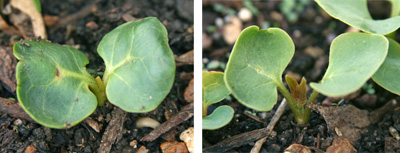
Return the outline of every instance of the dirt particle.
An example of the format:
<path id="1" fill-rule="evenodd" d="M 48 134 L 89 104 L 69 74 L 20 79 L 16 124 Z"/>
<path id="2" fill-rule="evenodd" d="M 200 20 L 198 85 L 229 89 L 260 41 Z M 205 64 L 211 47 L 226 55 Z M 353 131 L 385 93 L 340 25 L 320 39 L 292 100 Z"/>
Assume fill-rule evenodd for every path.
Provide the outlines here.
<path id="1" fill-rule="evenodd" d="M 26 45 L 24 46 L 30 47 L 30 44 L 25 42 L 23 39 L 20 39 L 20 43 L 22 46 Z"/>
<path id="2" fill-rule="evenodd" d="M 25 151 L 25 153 L 36 153 L 37 151 L 36 147 L 35 147 L 32 145 L 31 145 L 27 147 Z"/>
<path id="3" fill-rule="evenodd" d="M 60 72 L 58 68 L 56 68 L 56 76 L 59 77 L 60 77 Z"/>
<path id="4" fill-rule="evenodd" d="M 77 102 L 79 101 L 78 98 L 75 98 L 74 101 Z"/>

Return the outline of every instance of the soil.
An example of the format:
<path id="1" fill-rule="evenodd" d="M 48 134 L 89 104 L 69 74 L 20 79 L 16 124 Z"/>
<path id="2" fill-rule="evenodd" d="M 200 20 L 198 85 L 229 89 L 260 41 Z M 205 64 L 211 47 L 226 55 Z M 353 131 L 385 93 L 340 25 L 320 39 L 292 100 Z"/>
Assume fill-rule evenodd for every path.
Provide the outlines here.
<path id="1" fill-rule="evenodd" d="M 88 56 L 90 63 L 86 68 L 94 70 L 94 75 L 99 75 L 104 69 L 104 63 L 97 53 L 97 46 L 103 36 L 107 33 L 123 23 L 127 22 L 127 17 L 142 18 L 150 16 L 155 16 L 164 24 L 168 32 L 169 44 L 175 56 L 179 56 L 193 50 L 193 0 L 150 0 L 146 1 L 136 0 L 117 0 L 113 1 L 103 0 L 90 1 L 82 0 L 57 1 L 49 0 L 41 0 L 42 15 L 56 17 L 60 21 L 53 25 L 46 27 L 48 39 L 55 43 L 71 45 L 77 47 Z M 12 117 L 8 114 L 0 112 L 0 152 L 24 152 L 28 146 L 34 146 L 38 152 L 98 152 L 102 137 L 112 118 L 112 112 L 116 107 L 107 102 L 105 107 L 100 107 L 89 117 L 99 124 L 100 132 L 97 132 L 91 128 L 87 122 L 83 122 L 71 128 L 63 130 L 54 129 L 50 129 L 26 120 Z M 193 77 L 193 65 L 184 63 L 176 68 L 175 80 L 174 85 L 166 98 L 157 109 L 148 113 L 127 113 L 123 121 L 122 130 L 119 134 L 121 136 L 113 146 L 112 144 L 111 152 L 136 152 L 140 147 L 144 146 L 151 152 L 161 152 L 160 144 L 167 141 L 180 141 L 179 134 L 188 128 L 194 126 L 193 117 L 174 127 L 165 134 L 151 142 L 140 141 L 141 138 L 150 133 L 154 129 L 148 128 L 136 128 L 135 123 L 138 118 L 145 117 L 150 117 L 162 123 L 176 114 L 185 106 L 190 104 L 185 101 L 184 92 L 190 81 Z M 5 47 L 10 47 L 23 36 L 19 34 L 10 34 L 0 30 L 0 46 Z M 17 99 L 14 93 L 0 87 L 0 97 Z M 137 140 L 137 146 L 129 145 L 133 140 Z M 6 21 L 11 24 L 9 18 L 5 17 Z"/>
<path id="2" fill-rule="evenodd" d="M 392 126 L 399 131 L 399 119 L 400 111 L 397 105 L 383 111 L 377 111 L 397 97 L 370 80 L 367 82 L 375 92 L 371 94 L 366 93 L 371 89 L 363 88 L 351 98 L 343 101 L 336 106 L 319 106 L 330 111 L 324 112 L 313 109 L 307 129 L 294 125 L 295 120 L 289 106 L 274 128 L 272 133 L 263 145 L 260 152 L 282 152 L 292 144 L 297 143 L 305 146 L 317 148 L 324 151 L 330 146 L 335 138 L 351 137 L 346 128 L 343 124 L 352 124 L 351 130 L 358 131 L 358 139 L 350 142 L 358 152 L 400 152 L 399 143 L 391 134 L 388 127 Z M 335 37 L 350 30 L 348 25 L 330 17 L 314 2 L 304 6 L 304 11 L 300 12 L 298 20 L 292 23 L 287 20 L 279 8 L 281 1 L 252 1 L 260 13 L 249 21 L 242 21 L 242 29 L 251 25 L 261 26 L 264 21 L 268 21 L 270 25 L 279 27 L 290 35 L 296 47 L 294 57 L 283 74 L 291 74 L 299 79 L 303 76 L 310 82 L 317 82 L 322 78 L 327 67 L 330 44 Z M 236 16 L 240 9 L 245 7 L 242 1 L 237 1 L 230 3 L 211 1 L 205 0 L 203 4 L 203 60 L 204 70 L 224 71 L 224 66 L 209 66 L 216 62 L 225 65 L 233 46 L 228 44 L 223 37 L 224 25 L 229 24 L 226 20 L 230 18 L 228 14 L 233 11 Z M 212 151 L 206 148 L 237 135 L 266 127 L 277 109 L 282 97 L 279 95 L 278 102 L 270 112 L 258 112 L 241 105 L 232 97 L 226 99 L 214 106 L 209 107 L 209 113 L 219 105 L 231 105 L 235 111 L 234 117 L 229 124 L 217 130 L 203 130 L 203 151 Z M 383 4 L 369 4 L 368 6 L 375 19 L 388 17 L 386 10 L 390 11 L 390 6 Z M 337 110 L 341 110 L 354 105 L 356 110 L 362 113 L 367 118 L 357 119 L 351 118 L 344 113 L 338 113 Z M 256 142 L 244 142 L 242 146 L 226 150 L 228 152 L 249 152 Z M 375 111 L 379 113 L 377 121 L 370 124 L 361 123 L 366 120 L 369 122 Z M 324 95 L 318 95 L 318 102 L 329 101 Z M 349 134 L 340 137 L 335 130 L 336 125 L 343 134 Z M 219 4 L 225 7 L 221 12 Z M 299 138 L 302 131 L 306 131 L 303 136 Z M 333 100 L 335 105 L 340 100 Z M 399 41 L 399 34 L 395 40 Z M 346 121 L 340 125 L 336 124 Z"/>

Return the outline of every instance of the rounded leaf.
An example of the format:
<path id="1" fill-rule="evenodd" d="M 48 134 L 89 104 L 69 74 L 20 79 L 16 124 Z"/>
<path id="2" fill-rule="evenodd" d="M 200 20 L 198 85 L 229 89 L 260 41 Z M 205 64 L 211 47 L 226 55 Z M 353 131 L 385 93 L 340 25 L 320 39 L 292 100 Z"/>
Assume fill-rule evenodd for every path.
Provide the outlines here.
<path id="1" fill-rule="evenodd" d="M 231 93 L 230 92 L 226 87 L 225 83 L 223 79 L 223 75 L 225 75 L 221 72 L 211 72 L 203 71 L 202 74 L 202 86 L 203 94 L 202 98 L 203 104 L 204 105 L 208 106 L 214 103 L 216 103 L 222 100 L 227 96 Z"/>
<path id="2" fill-rule="evenodd" d="M 234 114 L 234 111 L 230 106 L 224 105 L 219 107 L 213 111 L 213 113 L 208 116 L 203 118 L 202 121 L 202 129 L 214 130 L 222 127 L 229 123 L 232 119 Z"/>
<path id="3" fill-rule="evenodd" d="M 270 111 L 277 101 L 277 87 L 281 87 L 285 88 L 282 82 L 282 73 L 289 63 L 294 54 L 294 45 L 288 34 L 282 30 L 277 28 L 271 28 L 267 30 L 261 30 L 256 26 L 251 26 L 242 31 L 234 47 L 227 64 L 224 77 L 225 82 L 228 88 L 239 102 L 248 107 L 260 111 Z"/>
<path id="4" fill-rule="evenodd" d="M 400 95 L 400 79 L 397 78 L 400 76 L 400 44 L 395 41 L 394 40 L 389 38 L 389 48 L 387 56 L 385 60 L 378 70 L 373 76 L 372 79 L 378 84 L 387 90 L 393 93 Z"/>
<path id="5" fill-rule="evenodd" d="M 333 97 L 342 96 L 353 92 L 360 88 L 375 73 L 386 58 L 388 47 L 388 40 L 382 35 L 363 33 L 344 33 L 346 34 L 339 35 L 331 44 L 328 69 L 320 83 L 311 83 L 310 86 L 315 90 L 325 95 Z"/>
<path id="6" fill-rule="evenodd" d="M 89 85 L 96 84 L 94 79 L 86 70 L 85 65 L 88 64 L 88 59 L 83 53 L 69 46 L 62 46 L 57 44 L 53 44 L 42 40 L 38 42 L 34 41 L 25 40 L 23 44 L 19 42 L 14 45 L 14 55 L 20 60 L 16 67 L 17 89 L 17 93 L 18 99 L 23 109 L 37 122 L 45 126 L 53 128 L 67 128 L 75 125 L 91 114 L 97 106 L 97 101 L 96 97 L 89 88 Z"/>
<path id="7" fill-rule="evenodd" d="M 366 0 L 316 0 L 317 3 L 330 15 L 335 18 L 340 20 L 349 25 L 359 29 L 366 32 L 378 34 L 386 34 L 390 33 L 394 31 L 400 27 L 400 16 L 392 17 L 387 19 L 381 20 L 374 20 L 369 13 Z M 394 11 L 398 12 L 396 6 Z"/>
<path id="8" fill-rule="evenodd" d="M 147 112 L 156 108 L 162 101 L 169 92 L 174 81 L 175 71 L 175 63 L 172 52 L 168 44 L 167 31 L 160 21 L 153 17 L 143 19 L 132 22 L 128 22 L 119 26 L 104 36 L 98 47 L 98 52 L 105 62 L 106 68 L 104 76 L 104 80 L 106 88 L 106 95 L 110 102 L 124 110 L 130 112 Z"/>

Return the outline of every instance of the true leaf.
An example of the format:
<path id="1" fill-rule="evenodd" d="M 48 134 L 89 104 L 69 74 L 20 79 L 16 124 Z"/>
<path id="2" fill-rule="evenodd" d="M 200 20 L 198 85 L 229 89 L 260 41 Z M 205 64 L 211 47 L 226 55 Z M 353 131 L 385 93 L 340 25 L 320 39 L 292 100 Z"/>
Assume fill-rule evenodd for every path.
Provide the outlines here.
<path id="1" fill-rule="evenodd" d="M 376 73 L 373 75 L 372 79 L 381 86 L 387 90 L 396 94 L 400 95 L 400 78 L 399 80 L 400 72 L 400 44 L 395 41 L 394 40 L 389 38 L 389 47 L 387 56 L 385 60 Z"/>
<path id="2" fill-rule="evenodd" d="M 206 129 L 211 130 L 217 129 L 224 126 L 229 123 L 232 119 L 234 114 L 234 111 L 230 106 L 224 105 L 219 107 L 213 111 L 213 113 L 206 117 L 202 119 L 202 129 Z"/>
<path id="3" fill-rule="evenodd" d="M 286 75 L 286 81 L 290 89 L 290 91 L 295 103 L 297 104 L 301 104 L 302 105 L 306 103 L 307 99 L 307 93 L 306 86 L 307 82 L 305 78 L 303 77 L 300 84 L 297 83 L 297 81 L 288 75 Z"/>
<path id="4" fill-rule="evenodd" d="M 97 85 L 94 79 L 86 70 L 85 65 L 88 64 L 88 58 L 81 52 L 71 47 L 54 44 L 42 40 L 38 42 L 28 40 L 24 40 L 24 44 L 19 42 L 14 45 L 14 55 L 20 60 L 16 67 L 17 89 L 17 93 L 18 99 L 23 109 L 37 122 L 45 126 L 53 128 L 66 128 L 75 125 L 91 114 L 95 109 L 97 105 L 96 97 L 88 87 Z"/>
<path id="5" fill-rule="evenodd" d="M 337 37 L 331 44 L 328 69 L 320 83 L 311 83 L 310 86 L 315 90 L 325 95 L 334 97 L 338 96 L 342 96 L 353 92 L 360 88 L 378 69 L 385 59 L 388 48 L 388 41 L 385 37 L 381 35 L 362 33 L 346 33 Z"/>
<path id="6" fill-rule="evenodd" d="M 202 88 L 203 92 L 202 96 L 203 106 L 204 104 L 206 108 L 207 107 L 212 104 L 220 101 L 230 94 L 230 92 L 226 87 L 223 77 L 224 74 L 221 72 L 211 72 L 203 71 L 202 74 Z"/>
<path id="7" fill-rule="evenodd" d="M 106 95 L 110 102 L 124 110 L 130 112 L 147 112 L 156 108 L 162 101 L 169 92 L 174 81 L 175 71 L 175 64 L 172 51 L 169 47 L 168 42 L 167 31 L 160 21 L 153 17 L 143 19 L 132 22 L 128 22 L 119 26 L 104 36 L 98 47 L 98 52 L 105 62 L 106 68 L 104 75 L 104 83 L 106 87 Z"/>
<path id="8" fill-rule="evenodd" d="M 282 30 L 277 28 L 271 28 L 267 30 L 261 30 L 256 26 L 251 26 L 243 30 L 236 42 L 229 59 L 225 73 L 224 79 L 228 88 L 239 102 L 248 107 L 260 111 L 270 111 L 277 101 L 277 88 L 285 88 L 282 82 L 282 73 L 289 63 L 294 54 L 294 45 L 288 34 Z"/>
<path id="9" fill-rule="evenodd" d="M 386 34 L 390 33 L 394 31 L 400 27 L 400 16 L 397 16 L 386 19 L 380 20 L 374 20 L 369 13 L 366 0 L 315 0 L 327 13 L 333 17 L 338 19 L 349 25 L 362 30 L 366 32 L 378 34 Z"/>

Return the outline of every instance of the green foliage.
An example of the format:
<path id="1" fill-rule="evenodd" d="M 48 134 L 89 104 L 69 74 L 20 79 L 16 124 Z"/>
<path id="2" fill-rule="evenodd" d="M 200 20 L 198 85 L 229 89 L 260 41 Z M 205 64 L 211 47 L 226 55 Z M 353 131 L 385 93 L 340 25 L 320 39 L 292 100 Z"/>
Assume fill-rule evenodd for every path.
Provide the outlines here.
<path id="1" fill-rule="evenodd" d="M 234 114 L 234 110 L 229 106 L 225 105 L 221 106 L 220 106 L 216 109 L 215 109 L 213 113 L 208 116 L 203 118 L 202 121 L 202 127 L 203 129 L 214 130 L 222 127 L 229 123 L 231 121 Z"/>
<path id="2" fill-rule="evenodd" d="M 109 101 L 127 111 L 132 112 L 147 112 L 156 108 L 166 96 L 171 88 L 174 80 L 175 70 L 175 65 L 173 55 L 168 45 L 167 34 L 165 27 L 155 18 L 150 17 L 138 21 L 125 23 L 106 35 L 99 45 L 98 49 L 100 56 L 104 59 L 106 67 L 106 71 L 104 75 L 104 84 L 98 76 L 95 80 L 88 72 L 85 67 L 89 62 L 86 56 L 81 52 L 69 46 L 64 46 L 50 43 L 44 40 L 37 41 L 25 40 L 14 44 L 14 55 L 20 60 L 16 67 L 17 89 L 17 93 L 18 99 L 25 111 L 37 122 L 45 126 L 53 128 L 68 128 L 77 124 L 92 113 L 96 109 L 97 103 L 101 106 L 108 97 Z"/>
<path id="3" fill-rule="evenodd" d="M 256 26 L 251 26 L 242 31 L 233 49 L 225 71 L 225 81 L 228 88 L 239 102 L 248 107 L 260 111 L 270 111 L 277 101 L 277 88 L 285 88 L 282 82 L 282 73 L 289 63 L 294 54 L 294 45 L 288 34 L 282 30 L 277 28 L 271 28 L 267 30 L 261 30 Z"/>
<path id="4" fill-rule="evenodd" d="M 307 99 L 307 92 L 306 87 L 307 82 L 305 78 L 303 77 L 299 85 L 296 80 L 291 77 L 287 75 L 286 76 L 286 81 L 290 89 L 292 97 L 293 97 L 295 103 L 298 104 L 302 104 L 302 105 L 306 103 Z"/>
<path id="5" fill-rule="evenodd" d="M 388 0 L 392 5 L 391 4 L 392 8 L 391 13 L 391 17 L 399 16 L 400 14 L 400 1 L 398 0 Z"/>
<path id="6" fill-rule="evenodd" d="M 98 48 L 98 52 L 105 62 L 106 68 L 104 75 L 104 83 L 106 87 L 106 91 L 107 97 L 111 103 L 120 107 L 124 110 L 130 112 L 147 112 L 156 108 L 162 101 L 169 92 L 173 83 L 175 75 L 175 64 L 172 51 L 169 47 L 167 32 L 164 26 L 155 17 L 150 17 L 134 22 L 129 22 L 121 25 L 112 31 L 105 35 L 99 44 Z"/>
<path id="7" fill-rule="evenodd" d="M 96 96 L 92 93 L 90 89 L 98 88 L 95 80 L 85 69 L 85 65 L 89 62 L 86 56 L 81 52 L 69 46 L 61 46 L 57 44 L 53 44 L 42 40 L 38 42 L 34 41 L 24 40 L 31 46 L 23 45 L 19 42 L 14 45 L 14 55 L 20 60 L 16 67 L 17 89 L 17 95 L 23 109 L 37 122 L 45 126 L 53 128 L 64 128 L 75 125 L 91 114 L 95 109 L 97 105 Z"/>
<path id="8" fill-rule="evenodd" d="M 333 17 L 338 19 L 345 23 L 350 25 L 361 30 L 369 33 L 382 34 L 388 34 L 394 31 L 400 27 L 400 16 L 398 16 L 400 11 L 399 5 L 399 2 L 395 0 L 390 0 L 394 6 L 392 10 L 392 17 L 387 19 L 381 20 L 374 20 L 369 13 L 366 0 L 315 0 L 327 13 Z"/>
<path id="9" fill-rule="evenodd" d="M 216 129 L 221 127 L 225 125 L 230 122 L 230 121 L 233 117 L 233 112 L 234 112 L 232 108 L 228 106 L 221 106 L 216 109 L 211 115 L 207 116 L 207 109 L 209 106 L 222 100 L 230 94 L 230 91 L 227 89 L 223 79 L 223 75 L 225 75 L 221 72 L 211 72 L 203 71 L 202 74 L 202 105 L 203 113 L 203 129 Z"/>
<path id="10" fill-rule="evenodd" d="M 378 69 L 385 59 L 387 54 L 388 42 L 386 38 L 381 35 L 362 33 L 346 33 L 339 36 L 332 42 L 330 52 L 328 69 L 320 83 L 311 83 L 310 86 L 315 90 L 327 96 L 343 96 L 353 92 L 362 87 L 365 83 Z"/>
<path id="11" fill-rule="evenodd" d="M 288 21 L 294 23 L 292 22 L 296 22 L 298 20 L 299 16 L 304 10 L 306 6 L 310 4 L 311 1 L 309 0 L 282 0 L 280 4 L 279 5 L 280 10 L 285 16 Z"/>
<path id="12" fill-rule="evenodd" d="M 400 65 L 400 44 L 395 41 L 394 40 L 389 38 L 389 47 L 387 56 L 385 60 L 376 73 L 373 75 L 372 79 L 381 86 L 387 90 L 398 95 L 400 95 L 400 78 L 399 80 L 400 73 L 399 69 Z"/>

